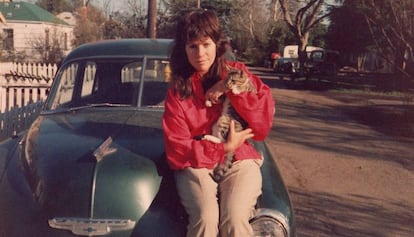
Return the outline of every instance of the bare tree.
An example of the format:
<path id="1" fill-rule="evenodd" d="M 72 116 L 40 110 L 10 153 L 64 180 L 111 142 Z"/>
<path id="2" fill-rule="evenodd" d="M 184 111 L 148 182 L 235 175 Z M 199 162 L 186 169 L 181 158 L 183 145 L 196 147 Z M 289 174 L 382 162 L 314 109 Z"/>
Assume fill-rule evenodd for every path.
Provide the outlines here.
<path id="1" fill-rule="evenodd" d="M 142 16 L 146 14 L 146 12 L 144 10 L 142 2 L 144 0 L 128 0 L 127 3 L 129 10 L 130 11 L 137 16 Z"/>
<path id="2" fill-rule="evenodd" d="M 60 32 L 54 27 L 50 28 L 52 29 L 47 29 L 45 36 L 38 36 L 31 39 L 29 43 L 34 50 L 35 54 L 31 56 L 36 58 L 42 62 L 49 63 L 60 63 L 64 56 L 64 50 L 62 44 L 63 44 L 62 39 L 64 38 L 64 34 Z"/>
<path id="3" fill-rule="evenodd" d="M 111 1 L 112 0 L 103 0 L 102 7 L 104 13 L 106 18 L 109 18 L 112 10 Z"/>
<path id="4" fill-rule="evenodd" d="M 298 43 L 299 53 L 298 51 L 300 64 L 302 66 L 306 56 L 305 50 L 308 43 L 310 31 L 314 27 L 324 19 L 329 16 L 329 12 L 324 14 L 323 7 L 326 0 L 309 0 L 303 1 L 301 5 L 292 4 L 292 0 L 279 0 L 279 2 L 285 21 L 290 29 L 297 39 Z"/>
<path id="5" fill-rule="evenodd" d="M 283 19 L 283 12 L 281 12 L 281 8 L 278 0 L 271 0 L 270 5 L 271 10 L 272 14 L 272 20 L 276 22 L 277 21 L 281 19 Z"/>
<path id="6" fill-rule="evenodd" d="M 245 59 L 257 64 L 261 63 L 268 53 L 266 48 L 268 44 L 268 35 L 270 31 L 272 21 L 271 16 L 271 12 L 268 5 L 264 1 L 246 0 L 239 0 L 235 1 L 232 1 L 230 5 L 223 5 L 223 8 L 228 10 L 219 15 L 221 19 L 223 19 L 222 25 L 228 36 L 231 37 L 232 45 L 237 52 L 237 56 L 241 59 Z"/>
<path id="7" fill-rule="evenodd" d="M 87 3 L 90 1 L 86 1 L 84 5 L 77 9 L 77 24 L 75 25 L 74 32 L 75 36 L 74 45 L 77 46 L 89 42 L 93 42 L 102 39 L 102 29 L 104 25 L 105 19 L 103 12 L 99 9 Z"/>
<path id="8" fill-rule="evenodd" d="M 395 67 L 403 77 L 414 78 L 414 73 L 413 64 L 414 56 L 414 2 L 411 0 L 387 0 L 383 1 L 373 0 L 362 0 L 365 18 L 371 34 L 378 49 L 382 56 L 395 65 Z"/>

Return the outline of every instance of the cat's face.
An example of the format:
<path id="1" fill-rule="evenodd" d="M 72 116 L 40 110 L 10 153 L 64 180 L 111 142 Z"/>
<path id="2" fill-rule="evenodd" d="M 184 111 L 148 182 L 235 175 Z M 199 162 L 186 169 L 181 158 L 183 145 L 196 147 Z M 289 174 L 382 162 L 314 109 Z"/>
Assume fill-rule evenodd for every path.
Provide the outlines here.
<path id="1" fill-rule="evenodd" d="M 245 84 L 246 80 L 248 80 L 248 79 L 247 75 L 242 71 L 244 70 L 237 70 L 233 69 L 228 72 L 226 83 L 227 88 L 228 88 L 232 89 L 236 87 L 240 87 Z"/>

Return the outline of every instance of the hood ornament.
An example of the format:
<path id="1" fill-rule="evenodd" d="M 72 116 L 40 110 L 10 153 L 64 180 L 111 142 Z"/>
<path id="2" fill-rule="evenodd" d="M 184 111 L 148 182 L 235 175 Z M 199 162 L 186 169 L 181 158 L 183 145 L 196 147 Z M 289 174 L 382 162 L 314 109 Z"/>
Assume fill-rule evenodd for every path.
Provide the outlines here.
<path id="1" fill-rule="evenodd" d="M 98 236 L 107 235 L 114 231 L 130 230 L 134 228 L 136 222 L 128 219 L 99 219 L 77 218 L 59 217 L 48 220 L 49 226 L 56 229 L 67 230 L 71 231 L 74 235 L 83 236 Z"/>
<path id="2" fill-rule="evenodd" d="M 97 161 L 97 162 L 101 161 L 104 157 L 117 151 L 117 149 L 116 148 L 112 148 L 110 147 L 112 143 L 112 138 L 109 136 L 93 153 Z"/>

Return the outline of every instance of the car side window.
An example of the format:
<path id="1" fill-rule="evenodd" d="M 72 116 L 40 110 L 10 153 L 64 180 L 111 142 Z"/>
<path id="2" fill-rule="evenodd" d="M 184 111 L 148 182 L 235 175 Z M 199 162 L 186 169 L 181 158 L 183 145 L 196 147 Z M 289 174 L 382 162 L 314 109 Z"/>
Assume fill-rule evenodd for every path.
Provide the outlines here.
<path id="1" fill-rule="evenodd" d="M 58 77 L 60 81 L 59 83 L 59 87 L 56 91 L 56 93 L 53 97 L 53 101 L 51 101 L 49 106 L 51 109 L 55 109 L 60 107 L 65 104 L 69 103 L 73 98 L 75 83 L 76 76 L 78 72 L 79 67 L 79 63 L 72 63 L 67 66 L 63 69 Z"/>
<path id="2" fill-rule="evenodd" d="M 87 61 L 85 66 L 82 83 L 81 97 L 91 96 L 94 90 L 94 84 L 96 76 L 96 72 L 97 66 L 95 62 L 89 61 Z"/>
<path id="3" fill-rule="evenodd" d="M 142 68 L 142 61 L 136 61 L 138 62 L 133 62 L 125 65 L 125 66 L 122 67 L 121 74 L 121 82 L 124 83 L 138 83 L 140 79 Z"/>
<path id="4" fill-rule="evenodd" d="M 162 60 L 152 59 L 147 61 L 147 65 L 144 76 L 143 94 L 142 95 L 141 106 L 159 106 L 163 105 L 163 102 L 165 98 L 166 92 L 168 88 L 170 77 L 170 73 L 169 62 L 166 60 Z"/>

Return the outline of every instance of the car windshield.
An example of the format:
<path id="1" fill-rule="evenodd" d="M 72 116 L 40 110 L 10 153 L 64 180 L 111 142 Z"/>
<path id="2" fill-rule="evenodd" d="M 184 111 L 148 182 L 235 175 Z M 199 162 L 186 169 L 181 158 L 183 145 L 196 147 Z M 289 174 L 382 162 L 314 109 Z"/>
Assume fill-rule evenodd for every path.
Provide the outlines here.
<path id="1" fill-rule="evenodd" d="M 65 65 L 59 70 L 56 80 L 47 100 L 45 110 L 71 110 L 94 107 L 109 107 L 132 106 L 136 107 L 153 106 L 162 106 L 168 85 L 169 77 L 169 64 L 167 60 L 142 58 L 138 59 L 124 59 L 117 58 L 113 59 L 94 59 L 75 61 Z"/>

